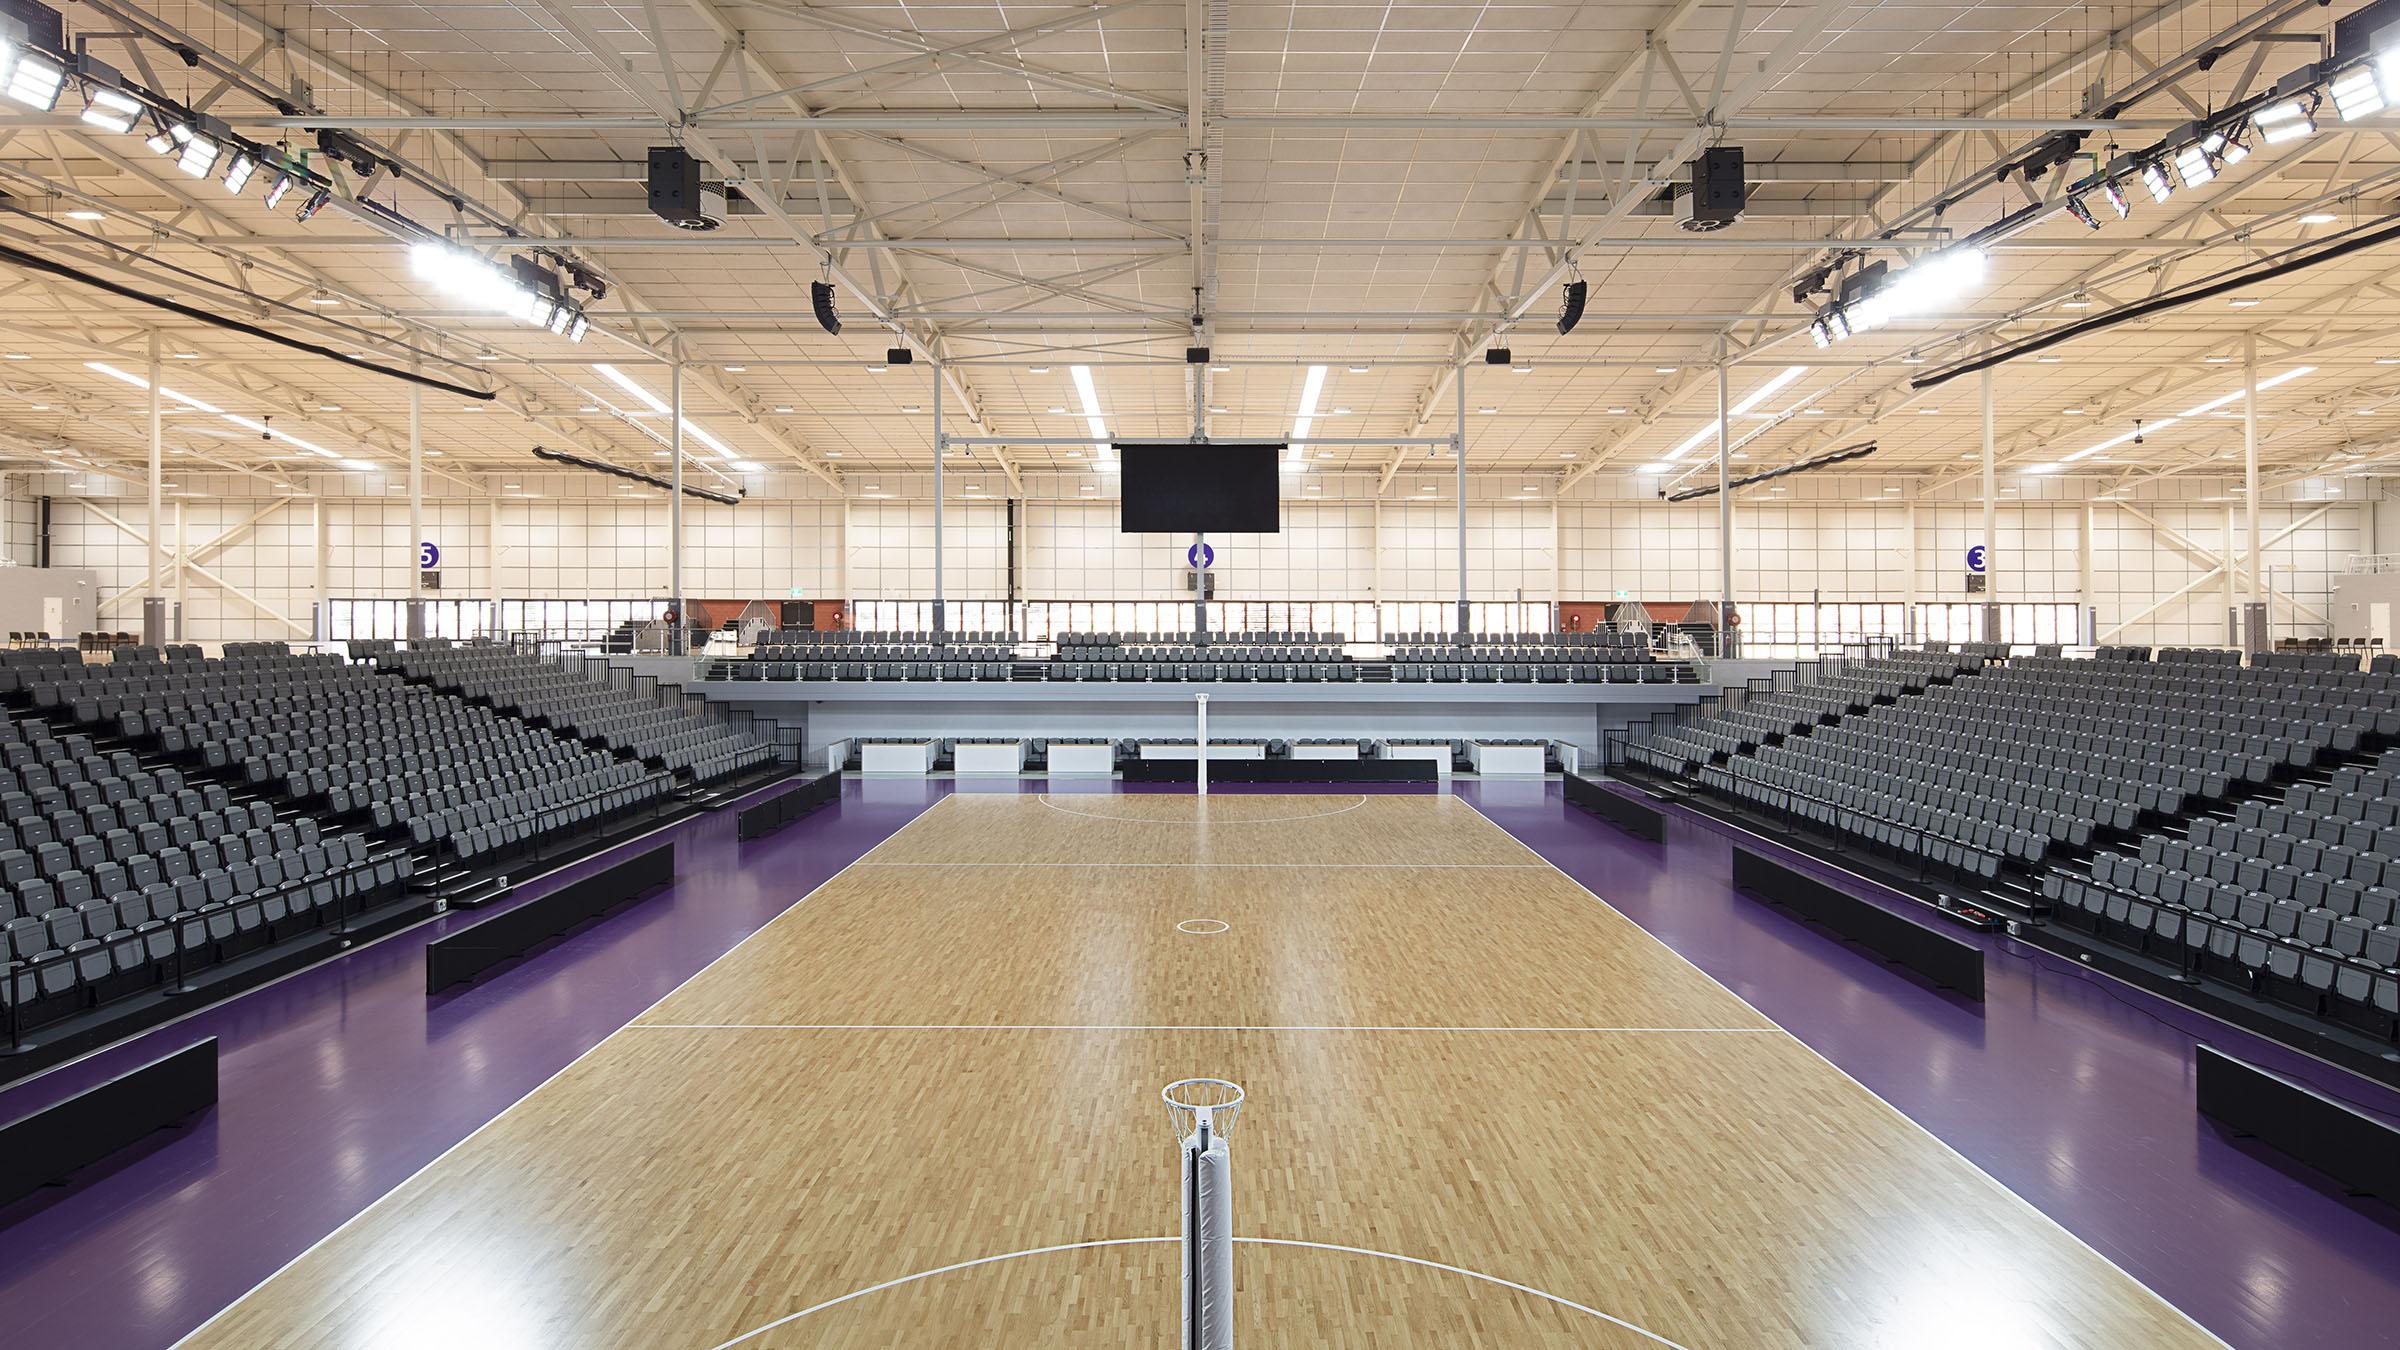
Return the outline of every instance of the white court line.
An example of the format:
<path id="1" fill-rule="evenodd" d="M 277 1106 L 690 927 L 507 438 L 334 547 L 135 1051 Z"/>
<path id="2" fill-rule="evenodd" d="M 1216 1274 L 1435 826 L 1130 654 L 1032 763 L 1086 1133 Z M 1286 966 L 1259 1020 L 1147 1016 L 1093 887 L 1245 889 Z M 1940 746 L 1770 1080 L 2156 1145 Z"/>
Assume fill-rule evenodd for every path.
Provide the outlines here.
<path id="1" fill-rule="evenodd" d="M 173 1343 L 170 1350 L 184 1345 L 282 1274 L 399 1193 L 446 1159 L 633 1025 L 631 1021 L 579 1053 L 565 1065 L 368 1204 L 308 1246 L 248 1290 Z M 765 922 L 635 1015 L 637 1021 L 719 964 L 859 864 L 854 860 Z M 903 830 L 916 822 L 947 797 L 936 801 L 901 826 Z M 889 836 L 875 847 L 890 842 Z"/>
<path id="2" fill-rule="evenodd" d="M 1359 1247 L 1302 1240 L 1237 1236 L 1231 1240 L 1242 1244 L 1309 1249 L 1381 1259 L 1454 1274 L 1546 1300 L 1624 1329 L 1670 1350 L 1689 1350 L 1680 1344 L 1632 1322 L 1553 1293 L 1507 1279 L 1429 1259 Z M 795 1312 L 720 1343 L 711 1350 L 726 1350 L 822 1310 L 899 1286 L 989 1264 L 1035 1256 L 1106 1247 L 1180 1243 L 1180 1237 L 1166 1236 L 1098 1240 L 1049 1246 L 977 1258 L 900 1277 L 832 1298 Z"/>
<path id="3" fill-rule="evenodd" d="M 715 1024 L 636 1023 L 623 1028 L 628 1031 L 732 1031 L 755 1030 L 802 1031 L 1058 1031 L 1081 1032 L 1403 1032 L 1512 1034 L 1563 1033 L 1648 1034 L 1788 1034 L 1775 1025 L 1745 1027 L 1558 1026 L 1316 1025 L 1142 1024 L 794 1024 L 765 1023 Z"/>
<path id="4" fill-rule="evenodd" d="M 1036 799 L 1051 809 L 1067 815 L 1113 822 L 1185 826 L 1197 826 L 1204 823 L 1198 820 L 1174 820 L 1112 815 L 1070 810 L 1051 801 L 1049 794 L 1038 794 Z M 1205 823 L 1212 826 L 1277 823 L 1327 818 L 1357 810 L 1364 806 L 1369 798 L 1361 793 L 1355 802 L 1339 809 L 1290 816 L 1244 819 L 1211 820 Z M 1112 798 L 1144 795 L 1140 794 L 1109 794 Z M 1238 800 L 1238 794 L 1218 794 L 1222 796 L 1235 796 Z"/>
<path id="5" fill-rule="evenodd" d="M 1929 1139 L 2004 1196 L 2017 1203 L 2043 1223 L 2057 1230 L 2134 1286 L 2151 1296 L 2211 1340 L 2231 1350 L 2231 1346 L 2181 1307 L 2173 1303 L 2051 1215 L 2003 1183 L 1946 1140 L 1908 1115 L 1803 1039 L 1767 1018 L 1774 1030 L 1779 1031 L 1884 1108 Z M 1767 1016 L 1721 981 L 1636 923 L 1650 939 L 1729 995 L 1763 1017 Z M 1634 922 L 1578 879 L 1550 862 L 1554 870 L 1602 906 Z M 1507 830 L 1472 802 L 1464 803 L 1502 833 Z"/>

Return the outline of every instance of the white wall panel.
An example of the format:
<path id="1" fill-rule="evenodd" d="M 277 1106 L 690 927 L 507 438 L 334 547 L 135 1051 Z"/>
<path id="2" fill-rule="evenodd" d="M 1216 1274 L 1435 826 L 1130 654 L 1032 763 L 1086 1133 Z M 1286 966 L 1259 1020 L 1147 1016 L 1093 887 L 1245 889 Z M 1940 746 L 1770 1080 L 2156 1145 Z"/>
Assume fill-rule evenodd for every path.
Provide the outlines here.
<path id="1" fill-rule="evenodd" d="M 2092 603 L 2112 641 L 2161 644 L 2221 642 L 2225 588 L 2215 569 L 2227 542 L 2227 504 L 2195 498 L 2092 503 L 2091 596 L 2083 596 L 2085 503 L 2012 499 L 1998 512 L 1998 593 L 2003 600 Z M 1953 496 L 1913 507 L 1881 479 L 1819 483 L 1801 501 L 1741 501 L 1737 517 L 1737 595 L 1754 601 L 1899 601 L 1927 601 L 1965 601 L 1964 552 L 1983 539 L 1980 506 Z M 1477 600 L 1701 599 L 1718 593 L 1716 504 L 1582 498 L 1469 503 L 1470 594 Z M 686 590 L 696 596 L 926 600 L 934 584 L 930 501 L 755 497 L 734 508 L 694 502 L 686 512 Z M 652 496 L 545 491 L 543 496 L 442 497 L 426 503 L 426 533 L 443 549 L 444 595 L 607 600 L 665 594 L 666 506 Z M 1449 601 L 1456 596 L 1456 508 L 1448 502 L 1401 500 L 1377 503 L 1350 494 L 1286 506 L 1282 533 L 1216 539 L 1219 599 Z M 181 498 L 187 544 L 212 576 L 186 575 L 186 635 L 200 641 L 291 635 L 263 610 L 307 622 L 318 567 L 308 499 L 280 504 L 223 548 L 211 544 L 267 504 L 266 499 Z M 1020 504 L 1020 596 L 1025 599 L 1183 601 L 1185 538 L 1120 535 L 1113 500 L 1047 500 Z M 2262 511 L 2269 552 L 2279 594 L 2278 631 L 2287 636 L 2323 633 L 2333 574 L 2371 546 L 2370 501 L 2273 501 Z M 404 597 L 411 577 L 406 504 L 389 496 L 329 497 L 328 591 L 335 597 Z M 54 497 L 52 540 L 55 565 L 96 569 L 106 596 L 140 584 L 145 546 L 130 532 L 145 528 L 139 496 Z M 1007 506 L 975 500 L 946 509 L 946 594 L 958 600 L 1006 598 L 1009 574 Z M 16 558 L 31 563 L 37 490 L 19 480 L 2 507 Z M 131 629 L 139 603 L 128 597 L 105 610 L 102 623 Z M 497 510 L 497 553 L 486 523 Z"/>

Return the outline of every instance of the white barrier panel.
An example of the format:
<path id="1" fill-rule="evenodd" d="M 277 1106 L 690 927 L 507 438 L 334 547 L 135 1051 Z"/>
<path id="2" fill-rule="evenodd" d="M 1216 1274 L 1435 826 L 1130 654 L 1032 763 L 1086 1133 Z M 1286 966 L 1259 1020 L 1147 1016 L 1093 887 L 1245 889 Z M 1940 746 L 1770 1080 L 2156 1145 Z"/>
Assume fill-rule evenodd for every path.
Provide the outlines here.
<path id="1" fill-rule="evenodd" d="M 1110 777 L 1114 771 L 1114 749 L 1111 743 L 1063 744 L 1054 741 L 1049 745 L 1047 757 L 1050 776 L 1055 777 Z"/>
<path id="2" fill-rule="evenodd" d="M 861 748 L 862 772 L 867 775 L 924 776 L 930 772 L 934 757 L 934 748 L 932 742 L 906 742 L 902 743 L 868 743 Z"/>
<path id="3" fill-rule="evenodd" d="M 1545 771 L 1545 747 L 1541 745 L 1513 745 L 1470 742 L 1468 749 L 1469 759 L 1479 775 L 1497 777 L 1541 777 Z"/>
<path id="4" fill-rule="evenodd" d="M 954 750 L 954 771 L 961 776 L 1015 776 L 1022 773 L 1025 760 L 1025 747 L 1023 742 L 1015 740 L 1004 741 L 958 742 Z"/>

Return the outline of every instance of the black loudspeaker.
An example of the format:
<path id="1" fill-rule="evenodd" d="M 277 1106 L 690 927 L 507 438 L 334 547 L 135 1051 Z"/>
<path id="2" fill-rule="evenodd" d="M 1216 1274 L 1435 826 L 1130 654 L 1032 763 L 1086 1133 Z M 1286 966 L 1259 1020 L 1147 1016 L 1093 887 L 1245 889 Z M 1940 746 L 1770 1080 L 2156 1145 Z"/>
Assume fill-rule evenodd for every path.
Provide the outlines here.
<path id="1" fill-rule="evenodd" d="M 702 174 L 700 162 L 680 147 L 670 145 L 649 147 L 647 163 L 648 206 L 652 213 L 671 223 L 680 223 L 698 218 L 701 214 Z"/>
<path id="2" fill-rule="evenodd" d="M 835 309 L 834 288 L 830 283 L 819 281 L 810 284 L 811 304 L 817 321 L 828 334 L 837 335 L 841 332 L 841 323 Z"/>
<path id="3" fill-rule="evenodd" d="M 1562 287 L 1562 312 L 1557 324 L 1557 331 L 1562 335 L 1570 333 L 1579 323 L 1585 311 L 1588 294 L 1588 283 L 1581 280 L 1574 280 Z"/>
<path id="4" fill-rule="evenodd" d="M 905 347 L 887 348 L 886 357 L 886 366 L 906 366 L 913 363 L 913 350 Z"/>
<path id="5" fill-rule="evenodd" d="M 1198 365 L 1208 363 L 1211 359 L 1211 348 L 1203 346 L 1185 348 L 1185 359 L 1188 364 Z"/>
<path id="6" fill-rule="evenodd" d="M 1487 365 L 1496 366 L 1506 366 L 1512 364 L 1513 354 L 1511 349 L 1494 347 L 1486 350 L 1485 358 Z"/>
<path id="7" fill-rule="evenodd" d="M 1746 204 L 1745 160 L 1742 146 L 1723 145 L 1710 148 L 1698 156 L 1693 164 L 1691 182 L 1693 195 L 1697 208 L 1708 211 L 1739 212 Z"/>

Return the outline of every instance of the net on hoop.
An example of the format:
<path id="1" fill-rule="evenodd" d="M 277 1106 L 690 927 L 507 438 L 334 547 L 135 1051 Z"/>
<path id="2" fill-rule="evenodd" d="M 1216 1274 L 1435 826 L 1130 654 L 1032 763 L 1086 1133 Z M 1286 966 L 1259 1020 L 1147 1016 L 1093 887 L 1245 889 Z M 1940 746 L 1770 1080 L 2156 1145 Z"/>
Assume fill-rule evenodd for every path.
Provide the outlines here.
<path id="1" fill-rule="evenodd" d="M 1245 1094 L 1239 1085 L 1222 1079 L 1194 1078 L 1173 1082 L 1161 1090 L 1161 1097 L 1170 1112 L 1179 1141 L 1190 1137 L 1204 1121 L 1214 1136 L 1228 1136 L 1239 1115 Z"/>

